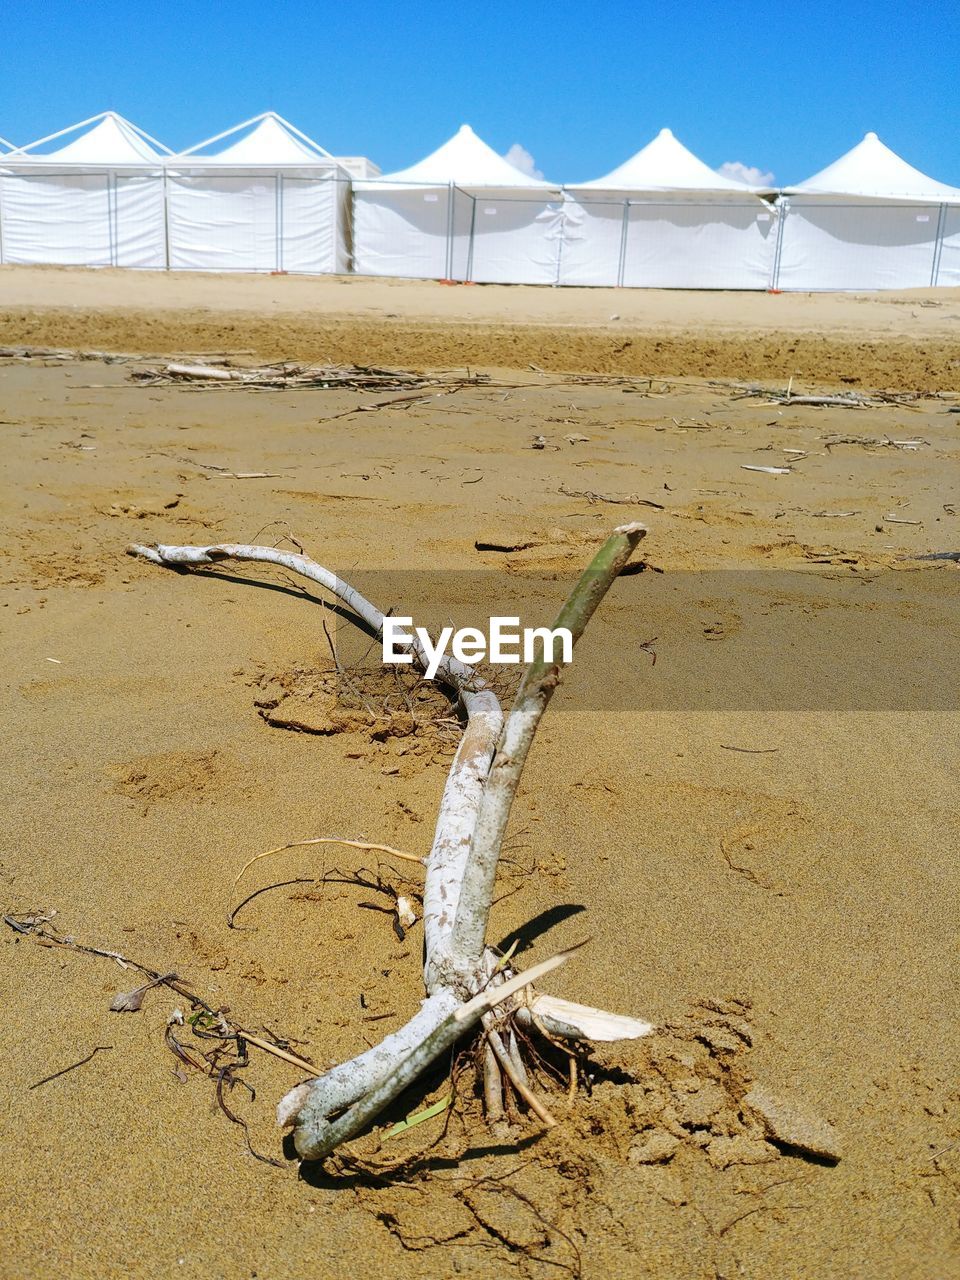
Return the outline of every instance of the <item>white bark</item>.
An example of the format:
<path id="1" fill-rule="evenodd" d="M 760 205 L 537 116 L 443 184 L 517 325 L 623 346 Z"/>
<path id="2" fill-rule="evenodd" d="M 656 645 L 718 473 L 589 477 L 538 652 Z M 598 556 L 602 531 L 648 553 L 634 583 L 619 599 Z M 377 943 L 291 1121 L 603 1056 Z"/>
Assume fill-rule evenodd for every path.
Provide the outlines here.
<path id="1" fill-rule="evenodd" d="M 176 363 L 171 363 L 166 366 L 165 372 L 171 375 L 186 379 L 226 381 L 242 381 L 243 375 L 242 371 L 211 366 Z"/>
<path id="2" fill-rule="evenodd" d="M 301 1085 L 290 1091 L 278 1105 L 278 1122 L 282 1125 L 297 1123 L 296 1143 L 298 1152 L 305 1158 L 316 1158 L 313 1154 L 329 1141 L 334 1117 L 352 1107 L 384 1082 L 396 1078 L 398 1064 L 415 1054 L 429 1038 L 461 1005 L 459 997 L 450 989 L 442 989 L 423 1002 L 420 1009 L 405 1025 L 389 1035 L 377 1045 L 345 1063 L 333 1068 L 317 1080 Z M 425 1069 L 431 1059 L 427 1057 L 417 1069 Z M 400 1084 L 396 1091 L 397 1095 L 407 1084 Z M 334 1145 L 346 1139 L 338 1138 Z"/>
<path id="3" fill-rule="evenodd" d="M 450 963 L 450 941 L 459 903 L 461 885 L 486 781 L 503 724 L 503 717 L 499 702 L 490 690 L 463 694 L 463 700 L 468 712 L 468 723 L 445 784 L 432 848 L 428 860 L 429 871 L 425 883 L 423 910 L 425 937 L 425 984 L 430 993 L 453 979 Z"/>
<path id="4" fill-rule="evenodd" d="M 455 963 L 466 969 L 480 965 L 500 852 L 517 786 L 542 715 L 560 679 L 560 665 L 540 658 L 528 667 L 507 720 L 485 788 L 464 876 L 451 944 Z M 576 644 L 598 604 L 647 531 L 642 523 L 634 523 L 617 528 L 585 571 L 559 615 L 553 628 L 568 627 Z"/>
<path id="5" fill-rule="evenodd" d="M 641 1038 L 655 1031 L 654 1025 L 638 1019 L 612 1013 L 538 992 L 529 992 L 526 1005 L 521 1005 L 516 1015 L 519 1022 L 529 1025 L 536 1019 L 553 1035 L 563 1038 L 599 1042 L 607 1042 Z"/>
<path id="6" fill-rule="evenodd" d="M 211 565 L 227 560 L 272 563 L 305 577 L 324 587 L 350 608 L 381 636 L 384 616 L 382 612 L 342 579 L 305 555 L 264 546 L 237 544 L 218 544 L 207 546 L 171 546 L 165 545 L 147 546 L 135 544 L 128 549 L 130 553 L 164 566 L 198 566 Z"/>

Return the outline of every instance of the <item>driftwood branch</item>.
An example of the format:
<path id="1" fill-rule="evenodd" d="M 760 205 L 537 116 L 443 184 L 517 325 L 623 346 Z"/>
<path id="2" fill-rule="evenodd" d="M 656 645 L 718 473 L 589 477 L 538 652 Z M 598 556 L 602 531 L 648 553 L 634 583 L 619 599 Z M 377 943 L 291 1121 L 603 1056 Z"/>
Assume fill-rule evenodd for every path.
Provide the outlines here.
<path id="1" fill-rule="evenodd" d="M 561 666 L 547 658 L 543 638 L 539 655 L 528 667 L 506 724 L 496 695 L 469 666 L 445 656 L 437 667 L 437 678 L 451 688 L 464 707 L 468 721 L 445 785 L 432 847 L 426 862 L 424 895 L 425 999 L 415 1016 L 375 1047 L 290 1091 L 277 1107 L 280 1124 L 294 1124 L 296 1149 L 305 1159 L 321 1159 L 369 1126 L 387 1105 L 482 1020 L 487 1030 L 486 1091 L 496 1120 L 495 1084 L 502 1071 L 546 1124 L 554 1118 L 522 1081 L 523 1068 L 511 1027 L 513 1020 L 530 1029 L 576 1040 L 636 1039 L 654 1030 L 649 1023 L 551 997 L 534 989 L 533 983 L 565 960 L 567 952 L 518 975 L 486 948 L 485 939 L 502 841 L 519 780 L 540 720 L 559 681 Z M 305 555 L 262 546 L 219 544 L 204 547 L 132 546 L 128 552 L 159 565 L 204 568 L 227 560 L 272 563 L 315 581 L 348 607 L 380 638 L 385 615 L 345 581 Z M 554 625 L 568 629 L 575 643 L 647 529 L 639 523 L 616 528 L 578 581 Z M 409 645 L 413 660 L 425 670 L 428 658 L 418 640 Z"/>

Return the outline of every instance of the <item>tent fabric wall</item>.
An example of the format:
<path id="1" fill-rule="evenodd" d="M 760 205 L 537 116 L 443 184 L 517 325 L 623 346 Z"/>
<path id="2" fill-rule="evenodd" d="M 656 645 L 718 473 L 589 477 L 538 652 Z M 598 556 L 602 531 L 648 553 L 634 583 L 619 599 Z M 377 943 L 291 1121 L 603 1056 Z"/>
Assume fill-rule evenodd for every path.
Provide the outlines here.
<path id="1" fill-rule="evenodd" d="M 935 283 L 944 286 L 960 286 L 960 204 L 942 208 L 941 239 L 941 246 Z"/>
<path id="2" fill-rule="evenodd" d="M 349 271 L 352 237 L 349 222 L 349 182 L 337 177 L 320 180 L 284 173 L 280 178 L 281 254 L 281 269 L 293 273 L 345 273 Z"/>
<path id="3" fill-rule="evenodd" d="M 450 190 L 398 189 L 354 192 L 353 209 L 354 271 L 360 274 L 383 276 L 408 276 L 418 278 L 446 278 L 448 274 L 449 235 L 448 226 L 452 195 Z"/>
<path id="4" fill-rule="evenodd" d="M 524 199 L 513 190 L 489 190 L 477 195 L 455 186 L 429 188 L 379 185 L 374 189 L 353 192 L 354 269 L 358 274 L 430 279 L 453 279 L 483 283 L 556 284 L 563 214 L 559 202 Z"/>
<path id="5" fill-rule="evenodd" d="M 774 287 L 786 290 L 827 291 L 917 288 L 934 285 L 938 243 L 939 206 L 927 204 L 900 204 L 884 202 L 843 202 L 794 197 L 783 202 L 782 211 L 784 226 Z"/>
<path id="6" fill-rule="evenodd" d="M 166 265 L 165 221 L 163 173 L 149 174 L 117 174 L 114 178 L 114 266 L 143 269 L 163 269 Z"/>
<path id="7" fill-rule="evenodd" d="M 914 168 L 881 142 L 875 133 L 869 133 L 856 146 L 811 178 L 785 191 L 781 201 L 782 230 L 774 286 L 787 290 L 862 290 L 928 287 L 943 277 L 943 210 L 949 212 L 960 203 L 960 189 L 945 186 Z"/>
<path id="8" fill-rule="evenodd" d="M 255 272 L 277 270 L 279 257 L 276 225 L 277 185 L 275 176 L 243 177 L 226 174 L 204 175 L 181 174 L 174 171 L 167 174 L 167 214 L 170 268 L 176 270 Z"/>
<path id="9" fill-rule="evenodd" d="M 169 266 L 175 270 L 237 272 L 343 273 L 349 270 L 348 184 L 331 174 L 279 173 L 179 172 L 172 168 L 167 175 Z"/>
<path id="10" fill-rule="evenodd" d="M 112 265 L 111 219 L 108 174 L 21 175 L 8 173 L 0 177 L 0 202 L 2 206 L 4 261 L 8 263 L 103 266 Z"/>
<path id="11" fill-rule="evenodd" d="M 564 205 L 564 225 L 558 273 L 559 284 L 575 286 L 616 286 L 622 283 L 622 255 L 628 211 L 626 198 L 598 196 L 576 200 L 569 196 Z"/>
<path id="12" fill-rule="evenodd" d="M 774 215 L 754 202 L 740 204 L 720 200 L 711 204 L 681 202 L 630 204 L 622 284 L 627 287 L 730 289 L 766 289 L 770 284 L 776 240 Z"/>
<path id="13" fill-rule="evenodd" d="M 2 209 L 3 261 L 11 263 L 162 269 L 165 265 L 163 174 L 71 173 L 8 173 L 0 177 L 0 205 Z"/>
<path id="14" fill-rule="evenodd" d="M 717 199 L 710 203 L 680 199 L 638 200 L 623 194 L 620 199 L 579 198 L 566 203 L 559 283 L 567 285 L 723 289 L 764 289 L 770 286 L 776 247 L 776 211 L 756 200 L 745 203 Z"/>
<path id="15" fill-rule="evenodd" d="M 557 283 L 564 221 L 562 202 L 522 199 L 510 192 L 473 196 L 473 229 L 469 266 L 463 278 L 479 283 L 524 283 L 553 285 Z"/>

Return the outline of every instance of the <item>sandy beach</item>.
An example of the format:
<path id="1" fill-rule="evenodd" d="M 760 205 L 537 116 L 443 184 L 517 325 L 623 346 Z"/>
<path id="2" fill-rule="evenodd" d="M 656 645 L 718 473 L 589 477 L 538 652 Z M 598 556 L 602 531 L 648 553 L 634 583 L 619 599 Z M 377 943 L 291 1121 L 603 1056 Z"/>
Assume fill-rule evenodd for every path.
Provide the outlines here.
<path id="1" fill-rule="evenodd" d="M 100 353 L 92 358 L 0 352 L 0 429 L 3 433 L 4 817 L 0 910 L 25 927 L 2 926 L 0 1277 L 334 1278 L 388 1276 L 941 1278 L 960 1272 L 960 1114 L 956 981 L 959 566 L 921 557 L 960 550 L 960 297 L 948 290 L 886 295 L 748 295 L 473 287 L 361 279 L 243 278 L 0 268 L 0 346 Z M 651 1019 L 666 1030 L 631 1059 L 605 1058 L 571 1106 L 557 1084 L 558 1127 L 544 1134 L 527 1118 L 505 1141 L 487 1133 L 466 1071 L 451 1112 L 395 1140 L 363 1139 L 357 1167 L 300 1168 L 273 1119 L 276 1100 L 302 1076 L 289 1063 L 257 1050 L 223 1098 L 250 1137 L 217 1106 L 216 1080 L 176 1058 L 165 1039 L 171 1014 L 190 1005 L 164 985 L 146 992 L 140 1012 L 112 1013 L 110 1000 L 144 980 L 112 959 L 49 942 L 44 932 L 175 974 L 214 1008 L 323 1068 L 359 1051 L 410 1016 L 422 995 L 420 925 L 398 938 L 377 884 L 411 868 L 342 849 L 290 849 L 234 877 L 254 854 L 305 837 L 338 836 L 427 853 L 455 734 L 435 708 L 400 734 L 357 716 L 330 729 L 324 700 L 332 665 L 323 618 L 354 657 L 365 651 L 313 593 L 263 566 L 177 574 L 126 556 L 127 544 L 292 540 L 394 609 L 474 624 L 502 599 L 541 622 L 614 524 L 646 522 L 645 571 L 617 580 L 547 714 L 515 807 L 492 931 L 528 964 L 587 937 L 590 944 L 548 981 L 556 994 Z M 173 357 L 342 362 L 485 377 L 402 404 L 363 390 L 219 388 L 135 380 Z M 839 1164 L 744 1136 L 739 1098 L 758 1083 L 836 1127 Z M 391 1122 L 444 1096 L 448 1064 L 408 1097 Z M 783 403 L 787 383 L 794 395 L 861 393 L 860 408 Z M 188 1024 L 172 1030 L 194 1056 L 210 1048 Z"/>

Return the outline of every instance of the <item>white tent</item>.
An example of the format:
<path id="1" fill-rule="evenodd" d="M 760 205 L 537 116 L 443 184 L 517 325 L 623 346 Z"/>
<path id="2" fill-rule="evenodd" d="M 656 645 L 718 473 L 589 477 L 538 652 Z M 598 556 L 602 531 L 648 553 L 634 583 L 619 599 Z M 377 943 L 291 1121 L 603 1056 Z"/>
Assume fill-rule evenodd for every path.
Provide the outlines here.
<path id="1" fill-rule="evenodd" d="M 373 181 L 354 183 L 354 270 L 361 274 L 514 283 L 556 284 L 562 221 L 560 187 L 524 174 L 482 141 L 467 124 L 449 140 L 417 164 Z"/>
<path id="2" fill-rule="evenodd" d="M 169 153 L 166 147 L 114 112 L 105 112 L 4 156 L 0 184 L 0 217 L 3 262 L 162 268 L 165 264 L 163 153 Z M 73 134 L 72 139 L 51 150 L 40 150 Z"/>
<path id="3" fill-rule="evenodd" d="M 761 190 L 716 173 L 679 142 L 669 129 L 663 129 L 647 146 L 603 178 L 568 187 L 560 278 L 561 284 L 696 288 L 761 289 L 769 286 L 776 241 L 774 210 L 757 194 Z"/>
<path id="4" fill-rule="evenodd" d="M 960 283 L 960 189 L 942 184 L 916 170 L 879 140 L 875 133 L 868 133 L 860 143 L 813 177 L 783 192 L 781 240 L 774 283 L 780 289 L 805 290 L 904 288 Z"/>
<path id="5" fill-rule="evenodd" d="M 330 273 L 349 270 L 349 175 L 328 152 L 274 112 L 266 112 L 175 156 L 168 164 L 167 184 L 170 266 L 174 269 L 225 271 L 273 271 Z M 211 153 L 208 148 L 232 138 L 232 142 Z"/>

